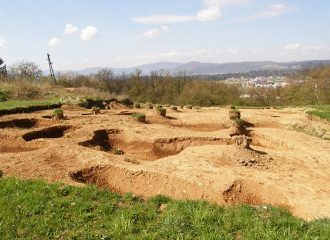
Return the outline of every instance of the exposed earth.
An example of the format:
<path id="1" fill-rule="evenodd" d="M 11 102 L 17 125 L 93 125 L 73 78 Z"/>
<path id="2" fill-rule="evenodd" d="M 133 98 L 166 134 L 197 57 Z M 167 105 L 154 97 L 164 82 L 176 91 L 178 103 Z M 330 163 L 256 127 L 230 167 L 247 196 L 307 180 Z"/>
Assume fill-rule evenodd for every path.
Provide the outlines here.
<path id="1" fill-rule="evenodd" d="M 296 216 L 308 220 L 319 218 L 330 217 L 330 142 L 301 132 L 290 130 L 292 126 L 308 122 L 329 132 L 330 124 L 306 118 L 303 109 L 241 109 L 241 118 L 250 123 L 247 132 L 252 141 L 249 149 L 237 147 L 230 135 L 230 124 L 227 108 L 178 109 L 178 111 L 167 109 L 167 117 L 160 116 L 152 109 L 130 109 L 120 105 L 96 115 L 90 114 L 91 110 L 70 106 L 63 106 L 66 120 L 56 121 L 51 119 L 52 111 L 46 110 L 32 113 L 8 115 L 0 117 L 0 168 L 6 176 L 14 176 L 24 179 L 42 179 L 50 182 L 59 181 L 76 185 L 93 184 L 122 193 L 131 192 L 138 196 L 147 197 L 162 194 L 178 199 L 202 199 L 219 204 L 233 204 L 272 205 L 286 208 Z M 137 122 L 129 115 L 133 113 L 145 113 L 147 123 Z"/>

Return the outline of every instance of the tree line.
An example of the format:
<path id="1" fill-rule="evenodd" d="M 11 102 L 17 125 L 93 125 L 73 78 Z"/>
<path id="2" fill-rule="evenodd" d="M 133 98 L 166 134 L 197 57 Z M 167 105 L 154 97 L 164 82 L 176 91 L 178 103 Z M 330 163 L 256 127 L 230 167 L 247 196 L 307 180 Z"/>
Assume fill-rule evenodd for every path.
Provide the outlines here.
<path id="1" fill-rule="evenodd" d="M 137 69 L 134 73 L 116 75 L 109 69 L 102 69 L 97 74 L 83 75 L 75 73 L 61 73 L 57 74 L 57 85 L 64 87 L 76 88 L 85 87 L 92 88 L 102 92 L 108 92 L 115 95 L 127 95 L 134 101 L 181 105 L 190 104 L 202 106 L 223 105 L 231 104 L 238 105 L 263 106 L 286 105 L 330 104 L 330 66 L 296 72 L 290 75 L 287 80 L 289 84 L 284 87 L 273 88 L 259 87 L 252 87 L 244 88 L 239 84 L 227 84 L 222 81 L 213 81 L 199 77 L 189 76 L 184 73 L 180 73 L 176 75 L 171 74 L 165 71 L 154 71 L 147 75 L 143 75 L 141 70 Z M 1 81 L 11 82 L 15 82 L 19 81 L 45 83 L 51 84 L 50 78 L 42 75 L 42 71 L 37 65 L 32 62 L 23 61 L 13 65 L 7 69 L 5 73 L 0 74 Z"/>

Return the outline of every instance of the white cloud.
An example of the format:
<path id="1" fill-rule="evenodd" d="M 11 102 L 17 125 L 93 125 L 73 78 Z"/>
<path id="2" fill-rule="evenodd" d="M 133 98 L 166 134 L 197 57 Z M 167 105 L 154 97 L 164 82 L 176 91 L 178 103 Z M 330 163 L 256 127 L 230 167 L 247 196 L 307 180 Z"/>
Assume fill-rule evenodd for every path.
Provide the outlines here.
<path id="1" fill-rule="evenodd" d="M 51 47 L 55 47 L 61 45 L 63 43 L 62 40 L 58 39 L 60 38 L 54 37 L 50 39 L 48 43 L 48 46 Z"/>
<path id="2" fill-rule="evenodd" d="M 137 23 L 144 24 L 171 24 L 178 23 L 191 22 L 195 20 L 195 17 L 186 15 L 187 16 L 181 15 L 153 15 L 155 16 L 137 17 L 133 18 L 132 20 Z"/>
<path id="3" fill-rule="evenodd" d="M 6 39 L 5 39 L 0 36 L 0 48 L 4 48 L 9 45 L 9 44 Z"/>
<path id="4" fill-rule="evenodd" d="M 85 27 L 85 28 L 81 30 L 80 35 L 81 40 L 85 41 L 89 41 L 97 35 L 98 31 L 96 27 L 94 26 L 89 26 Z"/>
<path id="5" fill-rule="evenodd" d="M 143 33 L 143 37 L 148 38 L 153 38 L 158 37 L 161 33 L 161 31 L 157 28 L 153 28 L 155 29 L 152 29 Z"/>
<path id="6" fill-rule="evenodd" d="M 209 6 L 216 6 L 221 7 L 229 5 L 237 5 L 246 3 L 250 1 L 251 0 L 205 0 L 203 1 L 204 5 Z"/>
<path id="7" fill-rule="evenodd" d="M 65 25 L 64 34 L 70 35 L 74 35 L 78 33 L 78 27 L 75 26 L 71 24 L 67 24 Z"/>
<path id="8" fill-rule="evenodd" d="M 199 21 L 212 21 L 220 17 L 222 14 L 219 7 L 215 6 L 211 6 L 205 9 L 200 10 L 197 14 L 196 19 Z"/>
<path id="9" fill-rule="evenodd" d="M 261 18 L 274 17 L 282 15 L 288 12 L 289 9 L 283 4 L 271 4 L 267 10 L 258 14 L 257 13 L 257 17 Z"/>
<path id="10" fill-rule="evenodd" d="M 302 47 L 303 46 L 299 43 L 295 43 L 293 44 L 289 44 L 285 46 L 285 49 L 288 50 L 296 50 Z"/>
<path id="11" fill-rule="evenodd" d="M 141 35 L 136 38 L 156 38 L 160 36 L 161 34 L 169 31 L 169 27 L 165 25 L 164 25 L 159 28 L 154 28 L 149 30 L 145 32 Z"/>
<path id="12" fill-rule="evenodd" d="M 292 11 L 292 8 L 280 3 L 281 4 L 270 4 L 268 8 L 268 9 L 264 10 L 266 11 L 260 12 L 252 16 L 235 19 L 233 22 L 237 22 L 236 23 L 254 20 L 260 19 L 267 18 L 277 17 L 283 15 Z"/>

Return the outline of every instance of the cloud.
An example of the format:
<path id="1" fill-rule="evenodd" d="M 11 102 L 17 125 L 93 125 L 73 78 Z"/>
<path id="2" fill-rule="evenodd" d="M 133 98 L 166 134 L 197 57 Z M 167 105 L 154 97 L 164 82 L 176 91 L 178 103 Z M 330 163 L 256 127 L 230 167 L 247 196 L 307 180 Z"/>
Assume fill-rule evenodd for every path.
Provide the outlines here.
<path id="1" fill-rule="evenodd" d="M 205 8 L 199 10 L 196 14 L 192 15 L 170 15 L 172 14 L 164 15 L 160 15 L 144 16 L 136 17 L 132 18 L 132 22 L 133 21 L 140 24 L 168 24 L 183 23 L 199 21 L 201 22 L 208 21 L 213 21 L 217 19 L 222 16 L 221 7 L 225 5 L 235 4 L 250 1 L 248 0 L 205 0 L 203 1 Z"/>
<path id="2" fill-rule="evenodd" d="M 137 37 L 138 38 L 156 38 L 160 36 L 161 34 L 169 31 L 169 27 L 165 25 L 164 25 L 159 28 L 154 28 L 147 31 L 143 33 L 141 33 L 143 34 Z"/>
<path id="3" fill-rule="evenodd" d="M 260 19 L 267 18 L 277 17 L 283 15 L 292 11 L 292 8 L 280 3 L 281 4 L 270 4 L 268 8 L 265 10 L 254 15 L 247 17 L 239 18 L 234 20 L 233 22 L 237 22 L 236 23 L 254 20 Z"/>
<path id="4" fill-rule="evenodd" d="M 6 39 L 5 39 L 0 36 L 0 48 L 4 48 L 8 46 L 9 44 Z"/>
<path id="5" fill-rule="evenodd" d="M 238 5 L 246 3 L 250 1 L 251 0 L 205 0 L 203 1 L 204 5 L 209 6 L 216 6 L 221 7 L 229 5 Z"/>
<path id="6" fill-rule="evenodd" d="M 48 43 L 48 46 L 52 48 L 53 47 L 55 47 L 61 45 L 63 43 L 62 40 L 58 39 L 60 38 L 54 37 L 50 39 Z"/>
<path id="7" fill-rule="evenodd" d="M 75 26 L 71 24 L 67 24 L 65 25 L 64 34 L 70 35 L 74 35 L 78 33 L 78 27 Z"/>
<path id="8" fill-rule="evenodd" d="M 274 17 L 282 15 L 288 12 L 289 9 L 283 4 L 271 4 L 267 10 L 256 15 L 257 18 L 263 18 Z"/>
<path id="9" fill-rule="evenodd" d="M 96 27 L 94 26 L 89 26 L 85 27 L 85 28 L 81 30 L 80 35 L 81 40 L 85 41 L 89 41 L 95 37 L 97 35 L 98 31 Z"/>
<path id="10" fill-rule="evenodd" d="M 222 16 L 222 14 L 219 7 L 215 6 L 211 6 L 209 7 L 201 10 L 197 13 L 196 18 L 199 21 L 211 21 L 215 20 L 221 16 Z"/>
<path id="11" fill-rule="evenodd" d="M 295 43 L 293 44 L 289 44 L 285 46 L 285 49 L 288 50 L 296 50 L 302 47 L 303 46 L 299 43 Z"/>

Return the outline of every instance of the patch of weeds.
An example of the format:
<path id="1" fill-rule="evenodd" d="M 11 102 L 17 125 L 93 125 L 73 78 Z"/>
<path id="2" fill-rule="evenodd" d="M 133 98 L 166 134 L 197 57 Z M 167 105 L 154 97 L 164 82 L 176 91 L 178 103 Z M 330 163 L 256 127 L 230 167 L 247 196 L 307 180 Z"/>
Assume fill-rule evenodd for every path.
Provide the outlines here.
<path id="1" fill-rule="evenodd" d="M 146 121 L 146 115 L 142 114 L 132 114 L 131 116 L 135 121 L 145 123 Z"/>
<path id="2" fill-rule="evenodd" d="M 53 112 L 52 117 L 57 120 L 65 119 L 64 118 L 64 111 L 62 109 L 58 108 L 54 109 Z"/>

